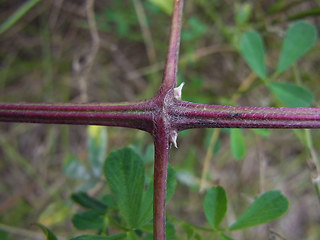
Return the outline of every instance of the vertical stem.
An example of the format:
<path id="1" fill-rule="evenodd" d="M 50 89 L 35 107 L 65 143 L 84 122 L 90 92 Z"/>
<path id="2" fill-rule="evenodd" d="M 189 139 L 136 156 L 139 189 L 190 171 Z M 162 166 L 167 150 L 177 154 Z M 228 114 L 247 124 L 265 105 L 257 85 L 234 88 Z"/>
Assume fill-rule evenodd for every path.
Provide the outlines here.
<path id="1" fill-rule="evenodd" d="M 176 78 L 177 79 L 178 60 L 180 43 L 180 39 L 182 12 L 184 0 L 174 0 L 174 6 L 172 19 L 171 26 L 169 45 L 167 57 L 163 79 L 161 87 L 160 92 L 166 92 L 171 89 L 175 87 L 177 84 Z"/>
<path id="2" fill-rule="evenodd" d="M 166 217 L 165 208 L 166 200 L 167 171 L 169 154 L 169 135 L 167 131 L 165 126 L 161 129 L 162 121 L 161 121 L 157 129 L 158 129 L 157 134 L 154 139 L 155 147 L 155 153 L 154 176 L 154 189 L 153 210 L 154 240 L 166 240 L 165 234 L 166 226 L 165 227 Z"/>
<path id="3" fill-rule="evenodd" d="M 165 226 L 166 220 L 166 215 L 165 211 L 166 199 L 167 171 L 170 145 L 169 141 L 171 129 L 170 122 L 167 110 L 169 102 L 173 102 L 173 89 L 177 84 L 177 75 L 180 39 L 181 26 L 182 12 L 184 0 L 174 0 L 174 6 L 171 27 L 169 46 L 163 79 L 159 95 L 154 99 L 154 103 L 157 107 L 159 112 L 155 112 L 153 121 L 154 123 L 154 129 L 153 133 L 155 146 L 154 182 L 153 216 L 154 234 L 154 240 L 166 240 Z"/>

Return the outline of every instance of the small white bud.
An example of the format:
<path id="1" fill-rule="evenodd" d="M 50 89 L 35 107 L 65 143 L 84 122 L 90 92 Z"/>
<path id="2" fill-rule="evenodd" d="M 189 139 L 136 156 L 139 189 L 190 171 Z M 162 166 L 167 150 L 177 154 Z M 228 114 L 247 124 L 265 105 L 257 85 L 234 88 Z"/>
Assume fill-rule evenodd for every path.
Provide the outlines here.
<path id="1" fill-rule="evenodd" d="M 183 81 L 178 87 L 174 88 L 174 98 L 178 100 L 181 100 L 182 93 L 182 89 L 185 83 Z"/>
<path id="2" fill-rule="evenodd" d="M 175 148 L 178 148 L 177 143 L 177 138 L 178 134 L 176 130 L 172 130 L 174 131 L 171 131 L 170 136 L 170 143 L 172 143 Z"/>

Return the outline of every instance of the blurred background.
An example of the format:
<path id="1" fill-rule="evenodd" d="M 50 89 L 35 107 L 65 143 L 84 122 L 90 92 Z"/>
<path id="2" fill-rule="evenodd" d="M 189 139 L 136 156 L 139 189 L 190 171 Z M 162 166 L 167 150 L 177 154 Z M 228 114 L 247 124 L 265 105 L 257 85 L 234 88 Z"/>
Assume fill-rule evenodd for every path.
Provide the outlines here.
<path id="1" fill-rule="evenodd" d="M 172 0 L 100 0 L 94 2 L 94 17 L 99 34 L 100 45 L 90 31 L 88 17 L 88 1 L 48 0 L 44 1 L 0 0 L 0 102 L 112 102 L 140 100 L 154 96 L 159 89 L 167 48 Z M 230 234 L 236 239 L 309 239 L 320 239 L 320 208 L 318 195 L 312 182 L 313 173 L 310 169 L 310 161 L 316 161 L 320 146 L 320 130 L 286 130 L 254 131 L 244 129 L 239 136 L 240 155 L 230 150 L 230 130 L 201 129 L 181 132 L 178 139 L 178 149 L 172 149 L 170 163 L 177 172 L 178 184 L 175 194 L 168 205 L 168 215 L 198 225 L 207 226 L 202 207 L 203 194 L 208 187 L 219 184 L 226 189 L 229 199 L 229 207 L 225 227 L 229 224 L 262 192 L 273 189 L 279 189 L 289 198 L 290 208 L 286 215 L 278 221 L 259 227 Z M 198 103 L 258 106 L 284 106 L 251 71 L 238 51 L 240 35 L 251 29 L 259 31 L 266 44 L 268 69 L 271 74 L 276 67 L 285 31 L 293 21 L 304 19 L 315 25 L 320 31 L 320 0 L 299 0 L 223 1 L 189 0 L 185 3 L 178 82 L 185 82 L 182 99 Z M 91 179 L 82 172 L 74 174 L 67 171 L 73 158 L 85 166 L 87 162 L 89 133 L 86 126 L 45 125 L 13 123 L 0 123 L 0 239 L 45 239 L 31 223 L 39 222 L 49 227 L 62 239 L 80 234 L 72 225 L 71 216 L 79 210 L 71 203 L 70 196 L 75 190 L 82 188 L 87 190 L 93 195 L 99 195 L 105 185 L 99 178 Z M 280 76 L 281 80 L 289 82 L 299 81 L 302 85 L 310 89 L 315 96 L 314 107 L 318 107 L 320 92 L 320 41 L 292 68 Z M 106 135 L 106 152 L 129 145 L 152 157 L 152 138 L 145 133 L 135 130 L 109 127 L 105 129 Z M 15 13 L 20 17 L 11 26 L 7 19 Z M 186 239 L 184 234 L 177 226 L 177 239 Z M 25 3 L 30 4 L 25 10 L 18 12 Z M 313 140 L 311 145 L 306 145 L 306 138 Z M 151 168 L 153 163 L 147 162 L 147 167 Z M 204 239 L 211 239 L 203 232 Z"/>

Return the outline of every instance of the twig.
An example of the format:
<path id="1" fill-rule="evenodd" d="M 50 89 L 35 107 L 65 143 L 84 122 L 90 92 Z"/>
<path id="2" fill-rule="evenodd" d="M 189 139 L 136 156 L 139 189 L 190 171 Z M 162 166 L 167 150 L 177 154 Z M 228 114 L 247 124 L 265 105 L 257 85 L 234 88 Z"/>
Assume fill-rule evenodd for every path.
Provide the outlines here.
<path id="1" fill-rule="evenodd" d="M 92 40 L 91 49 L 89 53 L 86 57 L 86 61 L 84 65 L 81 70 L 82 70 L 79 77 L 80 99 L 83 102 L 87 102 L 88 100 L 87 81 L 89 74 L 91 70 L 100 45 L 100 40 L 96 25 L 95 19 L 94 16 L 94 0 L 87 0 L 86 5 L 86 9 L 87 19 L 89 27 L 91 38 Z"/>
<path id="2" fill-rule="evenodd" d="M 146 15 L 144 9 L 142 5 L 141 0 L 133 0 L 134 5 L 137 15 L 139 23 L 142 33 L 143 37 L 146 47 L 147 53 L 149 60 L 150 63 L 154 63 L 156 60 L 156 52 L 154 46 L 151 32 L 149 27 L 148 27 Z"/>
<path id="3" fill-rule="evenodd" d="M 231 99 L 231 101 L 235 102 L 236 101 L 241 97 L 242 93 L 248 90 L 249 88 L 257 78 L 256 74 L 253 72 L 251 72 L 247 78 L 243 81 L 237 90 L 234 94 Z"/>

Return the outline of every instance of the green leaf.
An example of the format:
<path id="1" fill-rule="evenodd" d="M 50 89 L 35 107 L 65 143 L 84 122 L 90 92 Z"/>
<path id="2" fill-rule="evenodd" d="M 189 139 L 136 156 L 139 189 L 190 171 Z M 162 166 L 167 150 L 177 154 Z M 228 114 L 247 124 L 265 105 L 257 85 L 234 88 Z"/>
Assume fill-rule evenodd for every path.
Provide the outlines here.
<path id="1" fill-rule="evenodd" d="M 138 224 L 136 224 L 140 227 L 144 225 L 152 219 L 153 215 L 153 181 L 151 181 L 146 191 L 143 192 L 140 215 L 139 216 Z M 172 197 L 174 193 L 176 185 L 176 173 L 174 169 L 169 165 L 168 169 L 167 186 L 167 192 L 166 201 L 169 201 Z"/>
<path id="2" fill-rule="evenodd" d="M 88 195 L 87 193 L 83 192 L 72 193 L 71 198 L 72 200 L 77 203 L 83 207 L 99 211 L 103 211 L 103 212 L 107 210 L 107 205 L 106 205 L 102 202 Z"/>
<path id="3" fill-rule="evenodd" d="M 317 39 L 317 31 L 315 26 L 305 21 L 298 21 L 289 27 L 285 37 L 281 52 L 280 59 L 278 63 L 277 69 L 277 73 L 281 73 L 291 66 L 291 65 L 307 52 L 315 43 Z"/>
<path id="4" fill-rule="evenodd" d="M 184 223 L 180 225 L 183 230 L 187 235 L 187 240 L 202 240 L 201 236 L 196 232 L 195 227 L 186 223 Z"/>
<path id="5" fill-rule="evenodd" d="M 104 220 L 103 213 L 100 211 L 93 210 L 89 210 L 79 213 L 78 213 L 73 216 L 72 221 L 75 227 L 80 230 L 93 229 L 101 229 L 103 226 Z"/>
<path id="6" fill-rule="evenodd" d="M 106 236 L 90 235 L 84 235 L 80 236 L 70 239 L 71 240 L 119 240 L 124 239 L 126 238 L 126 234 L 124 233 L 120 233 L 122 234 L 118 234 L 110 236 Z"/>
<path id="7" fill-rule="evenodd" d="M 169 165 L 168 169 L 167 182 L 167 190 L 166 201 L 168 202 L 172 197 L 175 191 L 176 185 L 177 184 L 176 177 L 176 171 Z"/>
<path id="8" fill-rule="evenodd" d="M 148 0 L 151 2 L 161 9 L 166 13 L 169 15 L 171 15 L 173 10 L 173 6 L 174 0 Z"/>
<path id="9" fill-rule="evenodd" d="M 37 4 L 41 1 L 39 0 L 30 0 L 26 2 L 19 8 L 6 20 L 0 25 L 0 34 L 4 33 L 6 31 L 11 27 L 21 18 L 30 10 Z"/>
<path id="10" fill-rule="evenodd" d="M 45 235 L 46 236 L 46 240 L 58 240 L 56 236 L 54 235 L 52 231 L 43 225 L 38 223 L 33 224 L 40 228 Z"/>
<path id="11" fill-rule="evenodd" d="M 118 206 L 120 212 L 127 224 L 127 227 L 132 229 L 136 228 L 138 223 L 137 219 L 139 219 L 141 203 L 144 186 L 144 171 L 143 162 L 139 155 L 135 151 L 127 147 L 122 149 L 111 152 L 108 157 L 105 163 L 104 170 L 105 175 L 109 183 L 114 197 Z"/>
<path id="12" fill-rule="evenodd" d="M 231 129 L 230 134 L 231 134 L 230 139 L 231 143 L 231 147 L 232 153 L 235 159 L 240 160 L 244 158 L 246 153 L 246 149 L 245 142 L 242 132 L 242 131 L 243 130 L 234 128 L 235 129 Z"/>
<path id="13" fill-rule="evenodd" d="M 91 168 L 94 176 L 96 177 L 100 177 L 102 172 L 104 162 L 106 158 L 107 138 L 107 131 L 105 126 L 88 126 L 88 157 Z"/>
<path id="14" fill-rule="evenodd" d="M 129 231 L 128 233 L 127 231 L 127 240 L 138 240 L 138 238 L 137 234 L 133 231 Z"/>
<path id="15" fill-rule="evenodd" d="M 204 203 L 204 207 L 205 215 L 210 224 L 214 230 L 218 229 L 219 225 L 225 216 L 227 209 L 227 198 L 225 190 L 221 187 L 220 186 L 216 187 L 212 187 L 207 193 L 205 197 Z"/>
<path id="16" fill-rule="evenodd" d="M 106 194 L 102 196 L 102 199 L 101 199 L 104 204 L 107 205 L 108 208 L 112 209 L 116 207 L 116 203 L 114 199 L 111 194 Z"/>
<path id="17" fill-rule="evenodd" d="M 312 103 L 314 101 L 314 97 L 311 91 L 306 88 L 297 85 L 292 83 L 282 82 L 270 82 L 268 85 L 269 88 L 274 95 L 280 99 L 283 103 L 289 107 L 309 107 Z"/>
<path id="18" fill-rule="evenodd" d="M 269 191 L 260 196 L 251 204 L 240 218 L 233 224 L 229 228 L 229 230 L 236 230 L 245 228 L 265 223 L 276 219 L 283 215 L 287 210 L 289 206 L 289 203 L 287 198 L 280 193 L 282 192 L 275 190 Z"/>
<path id="19" fill-rule="evenodd" d="M 167 240 L 171 240 L 176 239 L 175 236 L 176 231 L 174 225 L 171 223 L 167 221 L 166 224 L 166 238 Z"/>
<path id="20" fill-rule="evenodd" d="M 265 49 L 263 41 L 259 33 L 253 30 L 242 35 L 240 42 L 240 51 L 242 55 L 250 67 L 258 76 L 262 78 L 266 78 L 267 77 L 265 60 Z"/>
<path id="21" fill-rule="evenodd" d="M 153 181 L 151 181 L 146 191 L 143 192 L 143 195 L 141 203 L 141 208 L 137 225 L 140 227 L 143 226 L 151 220 L 153 216 Z"/>

